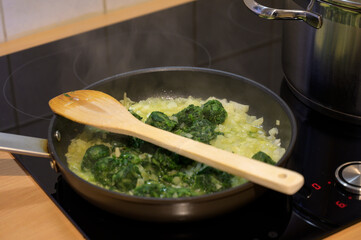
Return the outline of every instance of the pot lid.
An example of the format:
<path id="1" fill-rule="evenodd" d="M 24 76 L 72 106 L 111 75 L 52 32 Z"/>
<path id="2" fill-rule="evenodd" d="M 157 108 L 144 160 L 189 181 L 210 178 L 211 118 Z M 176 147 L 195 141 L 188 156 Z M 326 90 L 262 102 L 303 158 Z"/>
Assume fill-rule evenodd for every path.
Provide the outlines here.
<path id="1" fill-rule="evenodd" d="M 323 0 L 321 1 L 327 2 L 331 4 L 332 4 L 344 7 L 355 9 L 361 9 L 361 0 Z"/>

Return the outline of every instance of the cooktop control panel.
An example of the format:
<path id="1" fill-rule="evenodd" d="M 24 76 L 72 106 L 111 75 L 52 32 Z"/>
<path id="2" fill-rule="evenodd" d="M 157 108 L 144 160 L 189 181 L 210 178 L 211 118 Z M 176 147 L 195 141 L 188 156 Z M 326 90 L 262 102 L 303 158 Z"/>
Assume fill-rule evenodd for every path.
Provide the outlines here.
<path id="1" fill-rule="evenodd" d="M 316 176 L 312 179 L 308 179 L 302 189 L 298 193 L 294 195 L 294 205 L 299 214 L 312 223 L 322 228 L 333 228 L 342 225 L 346 223 L 350 223 L 359 218 L 359 213 L 361 210 L 361 199 L 360 192 L 356 193 L 356 189 L 360 189 L 359 172 L 361 162 L 348 162 L 338 167 L 335 171 L 335 176 L 331 175 L 320 180 L 320 176 Z M 328 199 L 328 201 L 324 201 L 324 199 Z"/>

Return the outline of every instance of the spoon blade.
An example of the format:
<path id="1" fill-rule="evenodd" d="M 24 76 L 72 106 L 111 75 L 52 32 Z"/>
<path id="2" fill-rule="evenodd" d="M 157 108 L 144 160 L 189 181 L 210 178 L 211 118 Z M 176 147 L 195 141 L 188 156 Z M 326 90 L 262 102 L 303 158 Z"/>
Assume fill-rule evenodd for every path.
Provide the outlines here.
<path id="1" fill-rule="evenodd" d="M 49 105 L 53 112 L 76 122 L 101 128 L 107 127 L 115 125 L 119 126 L 120 122 L 127 122 L 124 116 L 129 116 L 133 117 L 119 101 L 109 95 L 99 91 L 91 90 L 78 90 L 58 95 L 60 96 L 55 97 L 49 101 Z"/>

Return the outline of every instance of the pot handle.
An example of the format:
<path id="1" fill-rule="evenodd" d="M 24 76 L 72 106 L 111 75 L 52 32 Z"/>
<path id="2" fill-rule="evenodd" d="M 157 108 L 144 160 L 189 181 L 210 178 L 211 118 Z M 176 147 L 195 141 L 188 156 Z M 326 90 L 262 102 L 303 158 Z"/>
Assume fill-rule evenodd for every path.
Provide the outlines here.
<path id="1" fill-rule="evenodd" d="M 245 5 L 253 12 L 260 17 L 273 20 L 277 19 L 290 20 L 302 20 L 311 26 L 318 29 L 322 26 L 322 19 L 321 15 L 309 11 L 295 10 L 279 9 L 271 8 L 262 5 L 253 0 L 244 0 Z"/>
<path id="2" fill-rule="evenodd" d="M 52 158 L 50 154 L 47 147 L 48 143 L 47 139 L 43 139 L 34 137 L 23 136 L 19 135 L 4 133 L 0 132 L 0 151 L 3 151 L 18 154 L 32 156 L 48 158 Z"/>

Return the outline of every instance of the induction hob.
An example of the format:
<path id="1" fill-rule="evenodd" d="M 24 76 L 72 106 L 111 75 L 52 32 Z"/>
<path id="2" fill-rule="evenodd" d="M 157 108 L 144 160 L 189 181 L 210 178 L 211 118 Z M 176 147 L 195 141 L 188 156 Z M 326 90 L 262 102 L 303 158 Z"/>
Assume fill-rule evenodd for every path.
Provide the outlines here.
<path id="1" fill-rule="evenodd" d="M 190 223 L 145 223 L 116 216 L 99 209 L 88 203 L 73 191 L 61 175 L 52 170 L 47 160 L 34 157 L 15 155 L 16 160 L 23 166 L 84 236 L 89 239 L 112 238 L 120 236 L 139 237 L 153 236 L 162 239 L 191 239 L 196 238 L 238 236 L 244 239 L 313 239 L 322 238 L 361 219 L 361 203 L 358 196 L 345 191 L 336 184 L 335 171 L 342 163 L 360 160 L 361 127 L 329 118 L 307 107 L 292 94 L 283 76 L 281 60 L 282 36 L 282 22 L 265 20 L 255 16 L 238 0 L 200 0 L 161 11 L 5 56 L 0 58 L 0 110 L 0 131 L 42 138 L 46 138 L 48 127 L 52 113 L 48 106 L 48 100 L 63 92 L 82 88 L 94 82 L 116 74 L 144 68 L 167 66 L 193 66 L 217 69 L 241 75 L 263 84 L 281 96 L 289 105 L 295 114 L 298 124 L 298 139 L 288 167 L 297 171 L 305 176 L 305 186 L 292 197 L 271 191 L 250 204 L 231 213 L 207 220 Z M 277 3 L 273 0 L 271 6 Z"/>

